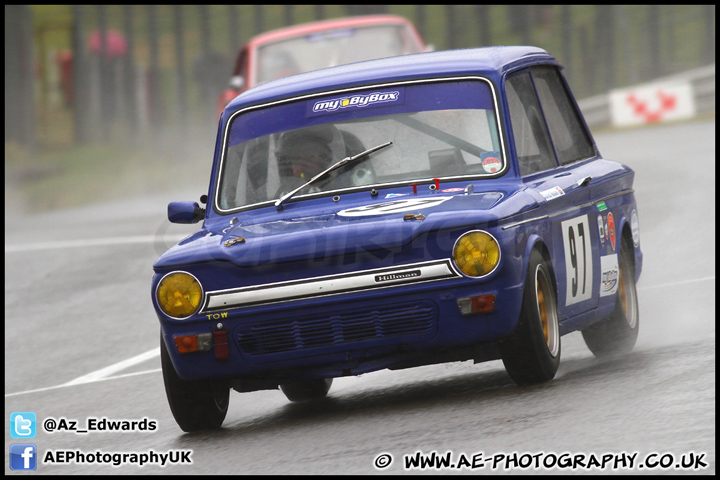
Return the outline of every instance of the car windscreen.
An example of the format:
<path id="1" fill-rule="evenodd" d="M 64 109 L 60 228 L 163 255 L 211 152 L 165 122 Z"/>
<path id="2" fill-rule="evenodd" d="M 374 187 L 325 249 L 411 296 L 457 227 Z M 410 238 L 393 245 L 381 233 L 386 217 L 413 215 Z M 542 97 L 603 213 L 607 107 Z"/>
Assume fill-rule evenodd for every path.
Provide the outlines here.
<path id="1" fill-rule="evenodd" d="M 479 78 L 462 80 L 451 79 L 373 87 L 252 107 L 235 113 L 225 136 L 216 194 L 216 207 L 220 213 L 275 200 L 306 183 L 321 172 L 337 162 L 388 142 L 392 144 L 335 170 L 297 193 L 295 197 L 378 187 L 462 176 L 493 177 L 505 172 L 506 162 L 496 110 L 495 96 L 490 81 Z"/>
<path id="2" fill-rule="evenodd" d="M 255 85 L 294 74 L 306 72 L 328 67 L 374 59 L 421 52 L 423 48 L 405 25 L 379 25 L 336 29 L 312 33 L 275 42 L 260 46 L 257 50 L 257 67 L 253 84 Z"/>

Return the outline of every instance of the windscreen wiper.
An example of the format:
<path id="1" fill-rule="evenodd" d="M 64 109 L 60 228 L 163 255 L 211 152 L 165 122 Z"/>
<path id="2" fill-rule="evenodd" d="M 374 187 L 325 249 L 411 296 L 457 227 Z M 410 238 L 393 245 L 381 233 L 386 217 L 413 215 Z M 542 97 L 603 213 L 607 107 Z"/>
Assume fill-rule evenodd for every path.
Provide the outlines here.
<path id="1" fill-rule="evenodd" d="M 283 209 L 282 204 L 288 200 L 299 191 L 323 178 L 333 171 L 362 157 L 368 156 L 376 151 L 392 145 L 393 142 L 386 142 L 386 143 L 373 147 L 358 154 L 351 157 L 347 157 L 318 174 L 302 185 L 281 197 L 275 202 L 275 206 L 278 211 Z"/>

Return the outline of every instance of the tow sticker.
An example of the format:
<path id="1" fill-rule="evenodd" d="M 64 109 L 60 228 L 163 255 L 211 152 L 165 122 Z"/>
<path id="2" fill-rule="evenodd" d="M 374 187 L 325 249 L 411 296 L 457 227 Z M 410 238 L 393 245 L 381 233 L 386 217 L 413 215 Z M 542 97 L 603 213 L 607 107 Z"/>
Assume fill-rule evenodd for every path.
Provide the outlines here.
<path id="1" fill-rule="evenodd" d="M 339 211 L 337 215 L 345 217 L 352 217 L 367 216 L 382 215 L 411 210 L 415 210 L 421 207 L 428 208 L 436 206 L 454 197 L 434 197 L 432 198 L 412 198 L 397 200 L 359 207 Z"/>

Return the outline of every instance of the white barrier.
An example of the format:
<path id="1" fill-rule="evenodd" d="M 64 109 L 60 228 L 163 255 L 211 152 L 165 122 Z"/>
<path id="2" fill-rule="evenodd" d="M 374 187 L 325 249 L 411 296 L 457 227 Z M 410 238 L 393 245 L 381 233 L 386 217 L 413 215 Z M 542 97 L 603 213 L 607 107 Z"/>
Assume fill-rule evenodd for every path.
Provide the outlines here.
<path id="1" fill-rule="evenodd" d="M 714 112 L 715 108 L 715 64 L 679 74 L 661 78 L 655 81 L 626 88 L 613 90 L 609 93 L 588 98 L 577 102 L 589 126 L 628 126 L 691 118 L 700 113 Z"/>
<path id="2" fill-rule="evenodd" d="M 610 113 L 612 125 L 618 127 L 634 126 L 653 123 L 693 118 L 696 114 L 695 101 L 692 86 L 689 81 L 678 84 L 657 83 L 625 89 L 612 90 L 609 94 Z"/>

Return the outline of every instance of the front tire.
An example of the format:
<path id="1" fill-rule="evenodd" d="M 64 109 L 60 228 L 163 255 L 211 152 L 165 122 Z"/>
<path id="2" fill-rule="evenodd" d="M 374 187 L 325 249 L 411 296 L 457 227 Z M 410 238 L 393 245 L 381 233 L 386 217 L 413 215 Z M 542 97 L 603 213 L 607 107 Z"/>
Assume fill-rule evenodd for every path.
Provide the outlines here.
<path id="1" fill-rule="evenodd" d="M 639 311 L 634 272 L 633 259 L 633 245 L 632 240 L 625 236 L 621 242 L 619 261 L 618 288 L 615 307 L 612 314 L 607 318 L 582 330 L 582 334 L 586 344 L 592 353 L 599 358 L 609 357 L 628 353 L 633 349 L 637 339 L 639 328 Z"/>
<path id="2" fill-rule="evenodd" d="M 180 378 L 173 366 L 164 341 L 161 337 L 161 361 L 165 390 L 172 413 L 177 423 L 183 431 L 188 432 L 220 428 L 226 415 L 229 403 L 229 396 L 230 390 L 229 386 L 217 381 L 205 380 L 188 381 Z"/>
<path id="3" fill-rule="evenodd" d="M 500 350 L 503 363 L 509 375 L 517 385 L 529 385 L 545 382 L 553 379 L 559 366 L 561 348 L 559 324 L 557 309 L 557 298 L 555 286 L 550 268 L 539 251 L 533 250 L 530 256 L 518 326 L 511 336 L 500 343 Z"/>
<path id="4" fill-rule="evenodd" d="M 331 377 L 326 379 L 314 379 L 280 385 L 281 390 L 290 401 L 296 402 L 305 401 L 323 398 L 327 395 L 333 380 Z"/>

